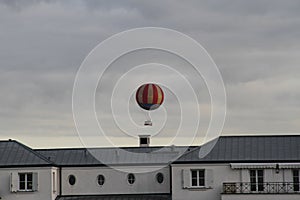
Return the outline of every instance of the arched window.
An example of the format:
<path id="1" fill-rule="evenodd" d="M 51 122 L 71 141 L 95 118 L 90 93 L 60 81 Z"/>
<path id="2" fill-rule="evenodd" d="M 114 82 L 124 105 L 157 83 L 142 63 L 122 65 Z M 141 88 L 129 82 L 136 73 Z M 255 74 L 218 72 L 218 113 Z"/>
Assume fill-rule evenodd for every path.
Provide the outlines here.
<path id="1" fill-rule="evenodd" d="M 135 182 L 135 178 L 134 174 L 130 173 L 129 175 L 128 173 L 127 180 L 128 178 L 128 183 L 131 184 L 133 184 Z"/>

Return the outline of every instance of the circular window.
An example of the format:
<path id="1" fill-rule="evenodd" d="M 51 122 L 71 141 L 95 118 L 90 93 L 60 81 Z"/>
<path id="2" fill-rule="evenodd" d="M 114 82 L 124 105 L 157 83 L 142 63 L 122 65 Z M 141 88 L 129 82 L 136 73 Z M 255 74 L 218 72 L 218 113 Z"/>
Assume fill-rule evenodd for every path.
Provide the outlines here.
<path id="1" fill-rule="evenodd" d="M 163 184 L 164 179 L 164 175 L 162 173 L 158 173 L 157 172 L 156 177 L 157 182 L 161 184 L 162 182 Z"/>
<path id="2" fill-rule="evenodd" d="M 102 175 L 98 175 L 97 181 L 98 179 L 98 183 L 100 186 L 104 185 L 105 179 L 106 178 Z"/>
<path id="3" fill-rule="evenodd" d="M 70 185 L 74 185 L 76 183 L 76 179 L 74 175 L 70 175 L 69 178 L 69 183 Z"/>
<path id="4" fill-rule="evenodd" d="M 135 178 L 134 174 L 130 173 L 129 175 L 128 173 L 127 180 L 128 178 L 128 183 L 131 184 L 133 184 L 135 182 Z"/>

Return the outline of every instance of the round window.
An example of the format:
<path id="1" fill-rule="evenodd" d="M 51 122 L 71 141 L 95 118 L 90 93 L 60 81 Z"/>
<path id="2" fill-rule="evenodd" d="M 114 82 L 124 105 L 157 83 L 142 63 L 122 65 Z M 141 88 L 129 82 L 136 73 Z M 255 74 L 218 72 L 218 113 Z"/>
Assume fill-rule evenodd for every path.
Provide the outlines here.
<path id="1" fill-rule="evenodd" d="M 162 173 L 158 173 L 157 172 L 156 177 L 157 182 L 161 184 L 162 182 L 163 184 L 164 179 L 164 175 Z"/>
<path id="2" fill-rule="evenodd" d="M 105 179 L 106 178 L 102 175 L 98 175 L 98 176 L 97 180 L 98 178 L 98 183 L 100 186 L 104 185 Z"/>
<path id="3" fill-rule="evenodd" d="M 74 185 L 76 183 L 76 179 L 74 175 L 70 175 L 69 178 L 69 183 L 70 185 Z"/>
<path id="4" fill-rule="evenodd" d="M 128 178 L 128 183 L 131 184 L 133 184 L 135 182 L 135 178 L 134 174 L 130 173 L 129 175 L 128 173 L 127 180 Z"/>

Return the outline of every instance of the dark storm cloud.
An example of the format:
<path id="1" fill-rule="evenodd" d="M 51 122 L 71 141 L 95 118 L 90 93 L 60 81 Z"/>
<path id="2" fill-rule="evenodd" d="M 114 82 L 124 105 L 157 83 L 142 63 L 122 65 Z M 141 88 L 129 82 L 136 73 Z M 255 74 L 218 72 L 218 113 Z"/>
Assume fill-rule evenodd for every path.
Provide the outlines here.
<path id="1" fill-rule="evenodd" d="M 240 0 L 175 1 L 171 0 L 161 1 L 127 1 L 69 0 L 65 1 L 51 0 L 0 0 L 0 90 L 1 94 L 0 103 L 0 135 L 4 138 L 11 136 L 32 138 L 30 136 L 45 137 L 45 133 L 55 136 L 75 137 L 76 135 L 72 118 L 71 101 L 72 87 L 76 73 L 82 61 L 92 48 L 111 35 L 131 28 L 147 26 L 158 26 L 175 29 L 191 36 L 205 47 L 218 65 L 226 86 L 228 99 L 228 113 L 224 133 L 290 132 L 299 132 L 300 128 L 299 92 L 300 83 L 299 79 L 300 71 L 300 45 L 299 41 L 300 29 L 300 2 L 296 0 L 256 0 L 252 1 Z M 49 139 L 54 145 L 56 139 Z M 41 145 L 48 145 L 38 140 Z M 119 73 L 113 69 L 111 73 Z"/>

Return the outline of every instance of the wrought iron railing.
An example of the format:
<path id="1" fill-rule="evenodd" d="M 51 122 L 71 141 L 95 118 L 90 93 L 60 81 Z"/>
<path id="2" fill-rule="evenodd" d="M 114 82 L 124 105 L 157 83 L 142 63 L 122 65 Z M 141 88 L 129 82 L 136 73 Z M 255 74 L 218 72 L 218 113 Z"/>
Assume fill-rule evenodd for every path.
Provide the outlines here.
<path id="1" fill-rule="evenodd" d="M 300 193 L 299 189 L 299 185 L 298 183 L 288 182 L 268 182 L 260 183 L 240 182 L 232 182 L 230 183 L 223 183 L 223 194 L 243 194 L 243 193 L 247 194 L 251 194 L 251 193 L 255 194 L 259 193 L 264 194 L 283 194 L 296 193 Z"/>

